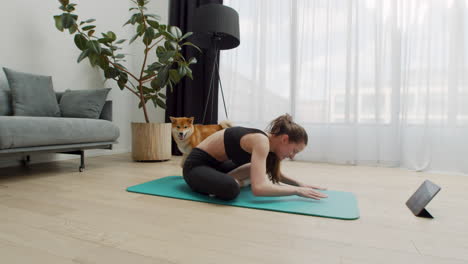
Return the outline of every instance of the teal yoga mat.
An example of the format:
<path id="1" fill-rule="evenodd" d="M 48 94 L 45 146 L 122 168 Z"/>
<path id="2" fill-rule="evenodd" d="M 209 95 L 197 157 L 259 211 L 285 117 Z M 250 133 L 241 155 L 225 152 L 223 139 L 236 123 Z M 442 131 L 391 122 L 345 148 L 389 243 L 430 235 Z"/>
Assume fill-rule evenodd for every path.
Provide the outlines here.
<path id="1" fill-rule="evenodd" d="M 132 192 L 195 201 L 218 204 L 258 209 L 298 214 L 317 216 L 347 220 L 351 220 L 359 218 L 359 211 L 356 197 L 351 192 L 331 191 L 329 190 L 321 192 L 328 194 L 328 198 L 316 200 L 295 196 L 269 197 L 262 197 L 254 196 L 249 187 L 242 188 L 238 197 L 231 201 L 225 201 L 212 197 L 194 192 L 190 189 L 181 176 L 170 176 L 144 183 L 127 188 L 127 191 Z"/>

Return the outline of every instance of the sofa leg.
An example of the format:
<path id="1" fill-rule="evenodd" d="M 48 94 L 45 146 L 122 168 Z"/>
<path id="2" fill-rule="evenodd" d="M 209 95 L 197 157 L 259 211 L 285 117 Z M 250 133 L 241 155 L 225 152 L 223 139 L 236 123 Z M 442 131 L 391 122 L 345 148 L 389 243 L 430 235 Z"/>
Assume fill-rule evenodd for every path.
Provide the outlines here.
<path id="1" fill-rule="evenodd" d="M 30 161 L 30 156 L 28 155 L 25 156 L 24 155 L 21 161 L 21 164 L 26 167 L 27 166 L 29 165 Z"/>
<path id="2" fill-rule="evenodd" d="M 84 155 L 84 150 L 80 150 L 79 152 L 80 156 L 80 164 L 79 171 L 82 172 L 83 172 L 84 168 L 85 170 Z"/>

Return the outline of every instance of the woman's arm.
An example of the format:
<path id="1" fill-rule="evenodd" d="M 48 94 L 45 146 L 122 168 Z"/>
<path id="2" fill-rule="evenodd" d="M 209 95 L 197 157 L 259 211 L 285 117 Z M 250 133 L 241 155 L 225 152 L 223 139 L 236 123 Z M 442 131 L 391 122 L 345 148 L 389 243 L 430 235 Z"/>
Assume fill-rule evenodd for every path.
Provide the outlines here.
<path id="1" fill-rule="evenodd" d="M 300 182 L 298 182 L 298 181 L 287 176 L 281 172 L 280 173 L 280 182 L 286 184 L 294 186 L 301 186 Z"/>
<path id="2" fill-rule="evenodd" d="M 328 188 L 325 188 L 313 185 L 303 183 L 296 180 L 292 178 L 287 176 L 281 172 L 280 173 L 281 175 L 280 182 L 290 185 L 302 187 L 312 188 L 313 189 L 325 190 Z"/>
<path id="3" fill-rule="evenodd" d="M 297 195 L 317 199 L 328 197 L 325 195 L 308 188 L 288 185 L 283 186 L 274 184 L 268 180 L 266 172 L 266 161 L 269 150 L 269 143 L 268 139 L 262 136 L 253 141 L 250 173 L 251 177 L 251 187 L 252 191 L 255 196 L 280 196 Z"/>

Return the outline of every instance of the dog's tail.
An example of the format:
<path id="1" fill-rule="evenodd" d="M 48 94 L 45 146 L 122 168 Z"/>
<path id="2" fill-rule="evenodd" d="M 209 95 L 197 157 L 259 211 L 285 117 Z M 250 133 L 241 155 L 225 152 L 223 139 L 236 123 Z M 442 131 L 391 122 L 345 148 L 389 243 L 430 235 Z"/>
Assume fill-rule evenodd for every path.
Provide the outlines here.
<path id="1" fill-rule="evenodd" d="M 233 125 L 230 121 L 226 120 L 222 120 L 224 121 L 219 122 L 219 125 L 224 129 L 228 128 L 233 126 Z"/>

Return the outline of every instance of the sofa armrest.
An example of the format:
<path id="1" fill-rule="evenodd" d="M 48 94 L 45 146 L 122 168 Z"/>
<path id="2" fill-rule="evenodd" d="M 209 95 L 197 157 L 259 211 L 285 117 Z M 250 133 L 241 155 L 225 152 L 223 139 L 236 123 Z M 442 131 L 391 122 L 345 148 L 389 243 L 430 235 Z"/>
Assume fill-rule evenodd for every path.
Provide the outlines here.
<path id="1" fill-rule="evenodd" d="M 111 121 L 112 121 L 112 101 L 108 100 L 109 101 L 106 101 L 102 110 L 100 117 L 100 119 Z"/>

